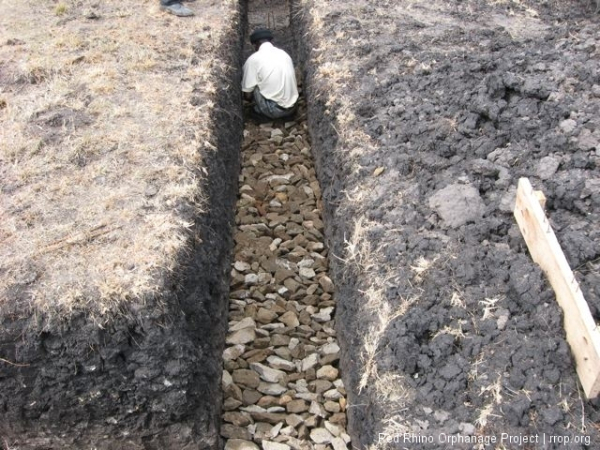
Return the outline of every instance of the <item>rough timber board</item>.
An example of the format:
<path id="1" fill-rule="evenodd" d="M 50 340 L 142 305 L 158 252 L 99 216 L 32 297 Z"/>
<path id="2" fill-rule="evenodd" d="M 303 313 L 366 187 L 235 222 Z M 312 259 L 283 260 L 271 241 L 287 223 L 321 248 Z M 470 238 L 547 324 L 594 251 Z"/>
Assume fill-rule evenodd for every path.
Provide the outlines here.
<path id="1" fill-rule="evenodd" d="M 527 178 L 520 178 L 518 187 L 516 204 L 514 212 L 515 217 L 526 242 L 533 260 L 540 266 L 548 278 L 555 291 L 557 300 L 564 312 L 564 323 L 567 339 L 571 347 L 575 360 L 580 381 L 587 397 L 592 399 L 600 393 L 600 333 L 592 317 L 587 303 L 559 244 L 548 220 L 543 211 L 538 198 Z"/>

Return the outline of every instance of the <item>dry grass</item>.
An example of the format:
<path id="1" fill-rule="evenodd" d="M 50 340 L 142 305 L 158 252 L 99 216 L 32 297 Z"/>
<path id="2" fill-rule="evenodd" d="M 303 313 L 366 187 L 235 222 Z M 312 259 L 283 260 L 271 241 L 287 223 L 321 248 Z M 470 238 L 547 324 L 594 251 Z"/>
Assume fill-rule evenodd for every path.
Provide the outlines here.
<path id="1" fill-rule="evenodd" d="M 0 149 L 1 208 L 0 235 L 0 303 L 20 301 L 39 312 L 64 314 L 79 308 L 89 308 L 101 316 L 127 300 L 140 299 L 163 290 L 161 274 L 175 270 L 180 255 L 190 244 L 190 217 L 177 212 L 184 204 L 199 211 L 204 207 L 198 181 L 204 153 L 215 150 L 210 141 L 212 97 L 216 90 L 215 69 L 220 65 L 218 43 L 237 18 L 234 2 L 216 5 L 208 1 L 199 0 L 192 6 L 203 14 L 185 20 L 160 13 L 157 0 L 134 3 L 110 0 L 98 3 L 87 0 L 50 2 L 0 0 Z M 11 298 L 15 285 L 27 288 L 27 298 Z M 204 100 L 198 107 L 190 105 L 191 92 Z M 199 44 L 202 52 L 197 61 L 194 46 Z"/>

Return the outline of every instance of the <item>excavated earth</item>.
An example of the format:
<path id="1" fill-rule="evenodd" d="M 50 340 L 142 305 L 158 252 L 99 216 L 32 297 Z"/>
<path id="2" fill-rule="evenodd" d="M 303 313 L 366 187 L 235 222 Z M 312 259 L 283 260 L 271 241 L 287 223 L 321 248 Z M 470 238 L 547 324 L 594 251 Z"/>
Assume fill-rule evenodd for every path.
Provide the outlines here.
<path id="1" fill-rule="evenodd" d="M 314 1 L 299 2 L 297 40 L 303 43 L 309 125 L 325 209 L 324 219 L 337 302 L 336 324 L 342 351 L 340 368 L 348 395 L 349 428 L 355 448 L 476 449 L 599 448 L 599 401 L 585 400 L 562 326 L 562 313 L 541 270 L 533 263 L 512 214 L 518 178 L 526 177 L 548 197 L 547 213 L 596 320 L 600 319 L 600 169 L 600 27 L 595 5 L 585 2 L 377 1 Z"/>

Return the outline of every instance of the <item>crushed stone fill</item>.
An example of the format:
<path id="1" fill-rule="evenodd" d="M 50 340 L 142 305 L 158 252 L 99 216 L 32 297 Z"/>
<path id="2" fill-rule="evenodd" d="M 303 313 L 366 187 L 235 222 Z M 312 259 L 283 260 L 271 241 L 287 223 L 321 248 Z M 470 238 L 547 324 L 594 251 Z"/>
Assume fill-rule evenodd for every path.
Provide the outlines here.
<path id="1" fill-rule="evenodd" d="M 277 450 L 300 449 L 339 450 L 351 448 L 349 436 L 346 432 L 346 393 L 338 368 L 340 353 L 334 328 L 335 302 L 333 296 L 334 286 L 328 275 L 328 251 L 324 244 L 320 189 L 316 177 L 301 99 L 298 120 L 257 125 L 248 122 L 245 129 L 236 216 L 235 253 L 232 263 L 229 326 L 223 358 L 224 366 L 222 386 L 224 395 L 221 434 L 226 443 L 225 449 L 268 449 Z"/>

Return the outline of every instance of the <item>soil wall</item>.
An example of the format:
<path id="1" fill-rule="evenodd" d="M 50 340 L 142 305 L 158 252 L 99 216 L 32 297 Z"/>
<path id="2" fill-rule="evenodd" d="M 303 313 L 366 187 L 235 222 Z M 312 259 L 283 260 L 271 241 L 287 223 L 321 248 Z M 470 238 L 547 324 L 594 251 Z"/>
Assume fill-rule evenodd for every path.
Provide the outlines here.
<path id="1" fill-rule="evenodd" d="M 193 229 L 196 244 L 180 261 L 178 273 L 164 274 L 164 290 L 154 297 L 131 303 L 100 326 L 90 321 L 85 312 L 75 313 L 64 321 L 48 323 L 44 317 L 28 316 L 17 308 L 0 318 L 0 348 L 12 360 L 0 365 L 0 448 L 7 449 L 215 449 L 220 447 L 218 432 L 220 418 L 222 358 L 227 319 L 228 282 L 232 243 L 231 228 L 237 189 L 237 178 L 242 129 L 241 100 L 239 92 L 240 74 L 242 26 L 236 25 L 221 44 L 221 57 L 228 71 L 218 74 L 223 87 L 215 95 L 213 139 L 210 143 L 215 150 L 206 149 L 204 167 L 198 168 L 199 190 L 207 195 L 206 212 L 191 218 L 196 222 Z M 196 51 L 198 59 L 204 57 L 200 46 Z M 19 305 L 19 293 L 15 292 L 14 304 Z"/>

